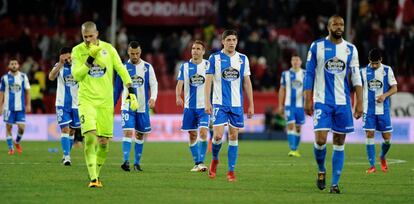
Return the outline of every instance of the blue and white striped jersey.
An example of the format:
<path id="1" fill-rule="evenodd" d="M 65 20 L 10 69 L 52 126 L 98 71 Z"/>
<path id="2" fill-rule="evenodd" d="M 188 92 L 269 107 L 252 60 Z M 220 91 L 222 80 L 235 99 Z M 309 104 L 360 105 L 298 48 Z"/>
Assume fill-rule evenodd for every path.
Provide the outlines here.
<path id="1" fill-rule="evenodd" d="M 377 103 L 376 98 L 381 95 L 388 91 L 392 85 L 396 85 L 397 82 L 394 76 L 393 71 L 391 67 L 383 64 L 376 69 L 372 68 L 369 63 L 366 68 L 362 68 L 361 72 L 363 87 L 363 103 L 364 113 L 369 114 L 381 115 L 389 111 L 390 100 L 388 96 L 383 103 Z"/>
<path id="2" fill-rule="evenodd" d="M 206 76 L 206 72 L 209 66 L 209 62 L 203 58 L 202 63 L 196 64 L 190 61 L 185 62 L 180 66 L 180 70 L 176 80 L 182 80 L 184 83 L 184 93 L 185 101 L 184 106 L 185 108 L 198 109 L 205 107 L 204 95 L 204 91 Z"/>
<path id="3" fill-rule="evenodd" d="M 136 112 L 144 113 L 149 111 L 148 100 L 152 99 L 156 101 L 158 93 L 158 84 L 153 67 L 152 65 L 145 61 L 141 59 L 139 64 L 135 65 L 129 61 L 124 64 L 131 78 L 132 82 L 132 86 L 135 90 L 136 95 L 139 106 Z M 121 110 L 129 110 L 129 105 L 126 101 L 128 90 L 123 84 L 121 78 L 116 74 L 114 97 L 115 102 L 117 101 L 121 92 L 122 92 L 122 103 Z"/>
<path id="4" fill-rule="evenodd" d="M 213 74 L 213 104 L 231 107 L 243 107 L 243 81 L 245 76 L 249 76 L 250 72 L 249 61 L 247 56 L 236 51 L 233 56 L 229 56 L 222 51 L 224 50 L 217 52 L 210 55 L 209 60 L 210 65 L 207 74 Z"/>
<path id="5" fill-rule="evenodd" d="M 297 72 L 296 73 L 292 67 L 291 69 L 287 70 L 282 73 L 281 82 L 280 81 L 281 86 L 285 87 L 285 100 L 284 105 L 287 106 L 292 107 L 303 108 L 303 87 L 304 75 L 304 71 L 305 70 L 301 69 Z"/>
<path id="6" fill-rule="evenodd" d="M 4 110 L 15 111 L 25 111 L 25 102 L 26 98 L 25 97 L 26 91 L 29 91 L 30 87 L 30 84 L 27 75 L 18 71 L 17 70 L 16 75 L 14 75 L 9 71 L 8 73 L 4 75 L 1 79 L 0 91 L 5 93 L 4 94 L 4 103 L 3 108 Z"/>
<path id="7" fill-rule="evenodd" d="M 57 79 L 57 91 L 55 105 L 57 107 L 62 107 L 66 109 L 77 109 L 78 107 L 78 90 L 79 86 L 77 82 L 74 80 L 71 69 L 70 65 L 66 64 L 64 64 L 63 68 L 59 71 Z M 57 65 L 56 63 L 55 66 Z"/>
<path id="8" fill-rule="evenodd" d="M 344 40 L 340 44 L 335 44 L 328 40 L 328 38 L 324 38 L 313 42 L 310 47 L 307 58 L 305 79 L 304 88 L 306 90 L 313 90 L 313 98 L 314 102 L 318 103 L 336 105 L 341 105 L 350 104 L 350 90 L 349 75 L 351 75 L 351 79 L 353 86 L 362 86 L 359 68 L 358 51 L 354 45 Z"/>

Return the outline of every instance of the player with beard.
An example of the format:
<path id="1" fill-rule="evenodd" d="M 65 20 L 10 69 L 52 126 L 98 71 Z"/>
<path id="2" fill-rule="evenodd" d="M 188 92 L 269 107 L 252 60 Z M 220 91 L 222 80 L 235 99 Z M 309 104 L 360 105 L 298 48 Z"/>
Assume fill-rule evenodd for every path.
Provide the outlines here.
<path id="1" fill-rule="evenodd" d="M 330 193 L 340 193 L 338 185 L 340 176 L 344 165 L 344 146 L 346 134 L 354 132 L 351 102 L 351 85 L 355 86 L 356 94 L 356 105 L 354 115 L 356 119 L 360 118 L 362 114 L 362 86 L 359 68 L 358 53 L 356 47 L 342 38 L 344 30 L 344 21 L 342 17 L 335 15 L 329 18 L 327 28 L 329 32 L 328 36 L 313 42 L 310 47 L 307 58 L 304 88 L 305 106 L 304 108 L 307 115 L 313 115 L 315 136 L 314 153 L 319 170 L 317 178 L 317 187 L 321 190 L 325 189 L 326 168 L 325 167 L 326 147 L 327 135 L 330 130 L 333 134 L 332 177 Z M 349 77 L 351 77 L 352 84 L 350 84 Z"/>

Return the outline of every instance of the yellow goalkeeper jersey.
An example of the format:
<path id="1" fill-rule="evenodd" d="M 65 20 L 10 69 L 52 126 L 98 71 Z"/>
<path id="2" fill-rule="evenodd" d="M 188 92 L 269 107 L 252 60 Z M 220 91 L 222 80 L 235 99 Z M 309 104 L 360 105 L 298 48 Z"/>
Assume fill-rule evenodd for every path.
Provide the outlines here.
<path id="1" fill-rule="evenodd" d="M 78 96 L 79 105 L 80 104 L 90 105 L 96 107 L 114 107 L 113 96 L 113 76 L 114 68 L 122 80 L 124 85 L 131 83 L 131 79 L 116 50 L 111 44 L 103 41 L 99 41 L 98 46 L 102 48 L 96 57 L 104 67 L 101 67 L 94 63 L 90 69 L 86 64 L 86 61 L 89 55 L 89 51 L 87 46 L 84 42 L 79 44 L 72 49 L 72 73 L 75 80 L 79 83 Z"/>

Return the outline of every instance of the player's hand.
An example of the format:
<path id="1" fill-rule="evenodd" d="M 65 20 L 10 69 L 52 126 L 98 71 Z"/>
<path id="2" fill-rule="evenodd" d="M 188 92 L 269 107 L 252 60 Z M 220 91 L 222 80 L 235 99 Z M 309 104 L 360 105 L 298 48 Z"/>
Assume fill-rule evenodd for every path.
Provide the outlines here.
<path id="1" fill-rule="evenodd" d="M 183 99 L 179 96 L 180 97 L 176 97 L 176 105 L 182 107 L 183 107 Z"/>
<path id="2" fill-rule="evenodd" d="M 129 92 L 126 98 L 126 102 L 129 103 L 130 107 L 130 108 L 132 111 L 136 111 L 138 109 L 139 105 L 133 88 L 129 86 L 128 91 Z"/>
<path id="3" fill-rule="evenodd" d="M 26 105 L 25 109 L 26 113 L 30 113 L 31 111 L 31 105 Z"/>
<path id="4" fill-rule="evenodd" d="M 102 48 L 92 43 L 89 45 L 89 55 L 94 58 L 96 58 L 96 57 L 98 54 L 102 49 Z"/>
<path id="5" fill-rule="evenodd" d="M 254 113 L 254 106 L 249 106 L 248 109 L 247 114 L 247 118 L 250 119 L 253 117 Z"/>
<path id="6" fill-rule="evenodd" d="M 64 64 L 68 58 L 69 58 L 67 54 L 61 54 L 59 57 L 59 62 L 60 64 Z"/>
<path id="7" fill-rule="evenodd" d="M 207 103 L 205 106 L 205 113 L 209 115 L 213 114 L 212 113 L 212 107 L 211 103 Z"/>
<path id="8" fill-rule="evenodd" d="M 309 100 L 305 100 L 304 109 L 305 113 L 309 116 L 312 116 L 314 111 L 312 101 L 308 99 Z"/>
<path id="9" fill-rule="evenodd" d="M 101 57 L 97 56 L 99 57 L 95 58 L 94 63 L 95 64 L 102 68 L 105 68 L 105 64 L 101 59 Z"/>
<path id="10" fill-rule="evenodd" d="M 377 103 L 383 103 L 385 101 L 386 97 L 383 95 L 381 95 L 377 97 L 376 100 Z"/>
<path id="11" fill-rule="evenodd" d="M 155 104 L 155 103 L 154 99 L 150 99 L 148 102 L 148 104 L 150 108 L 154 108 Z"/>
<path id="12" fill-rule="evenodd" d="M 354 118 L 357 119 L 361 118 L 361 117 L 363 113 L 363 111 L 362 104 L 358 104 L 357 102 L 354 113 Z"/>

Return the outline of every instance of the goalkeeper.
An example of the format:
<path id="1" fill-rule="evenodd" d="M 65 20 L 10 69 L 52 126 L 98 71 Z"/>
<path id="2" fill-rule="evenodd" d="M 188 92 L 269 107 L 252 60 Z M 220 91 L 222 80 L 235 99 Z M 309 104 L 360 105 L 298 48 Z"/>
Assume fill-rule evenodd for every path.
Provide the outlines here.
<path id="1" fill-rule="evenodd" d="M 114 117 L 113 96 L 113 75 L 114 69 L 118 73 L 126 87 L 130 90 L 131 84 L 131 79 L 116 50 L 108 43 L 98 40 L 98 32 L 95 23 L 89 21 L 82 24 L 81 29 L 82 36 L 84 41 L 73 48 L 72 53 L 72 66 L 74 79 L 79 82 L 78 101 L 82 135 L 84 136 L 85 145 L 84 146 L 84 153 L 87 167 L 90 179 L 89 187 L 102 187 L 102 183 L 99 177 L 102 166 L 106 160 L 109 149 L 109 140 L 113 134 L 113 121 Z M 128 98 L 131 109 L 136 109 L 138 105 L 135 94 L 128 94 Z"/>

